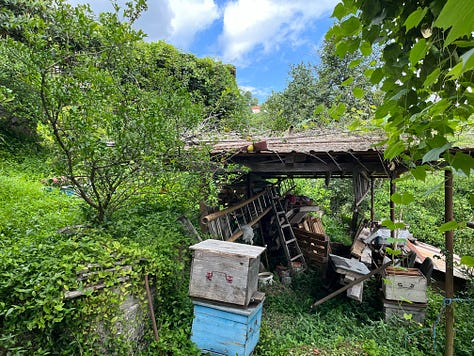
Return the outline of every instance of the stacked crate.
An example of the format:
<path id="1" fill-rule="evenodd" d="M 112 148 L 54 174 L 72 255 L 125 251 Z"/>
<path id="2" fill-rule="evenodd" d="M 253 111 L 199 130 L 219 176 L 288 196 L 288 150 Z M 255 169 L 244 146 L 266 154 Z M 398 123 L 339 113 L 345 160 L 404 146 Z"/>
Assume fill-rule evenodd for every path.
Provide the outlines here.
<path id="1" fill-rule="evenodd" d="M 411 320 L 423 323 L 425 318 L 425 314 L 427 298 L 426 294 L 427 280 L 420 270 L 416 268 L 402 268 L 387 267 L 385 279 L 383 286 L 384 298 L 383 302 L 384 306 L 385 320 L 389 320 L 394 314 L 403 319 L 407 313 L 411 316 Z"/>
<path id="2" fill-rule="evenodd" d="M 214 355 L 228 355 L 249 356 L 254 349 L 259 338 L 264 293 L 258 293 L 258 277 L 260 262 L 260 256 L 265 249 L 261 247 L 218 240 L 208 239 L 190 247 L 194 253 L 191 269 L 191 275 L 189 293 L 193 300 L 194 308 L 194 317 L 192 329 L 192 339 L 202 351 Z"/>

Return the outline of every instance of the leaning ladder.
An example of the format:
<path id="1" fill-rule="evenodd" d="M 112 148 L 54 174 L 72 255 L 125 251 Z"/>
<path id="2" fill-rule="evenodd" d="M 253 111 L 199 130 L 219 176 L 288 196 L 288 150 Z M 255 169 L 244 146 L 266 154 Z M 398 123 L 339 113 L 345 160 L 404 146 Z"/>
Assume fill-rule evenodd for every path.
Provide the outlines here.
<path id="1" fill-rule="evenodd" d="M 282 204 L 280 195 L 277 192 L 275 187 L 271 187 L 272 197 L 271 198 L 273 210 L 275 214 L 279 236 L 285 255 L 289 265 L 290 271 L 294 273 L 300 271 L 307 270 L 307 265 L 304 256 L 301 250 L 288 218 L 287 214 Z"/>
<path id="2" fill-rule="evenodd" d="M 208 229 L 210 233 L 213 237 L 228 241 L 234 241 L 243 235 L 243 226 L 245 225 L 251 227 L 272 210 L 271 196 L 270 191 L 267 189 L 255 196 L 236 205 L 226 209 L 204 216 L 201 221 Z"/>

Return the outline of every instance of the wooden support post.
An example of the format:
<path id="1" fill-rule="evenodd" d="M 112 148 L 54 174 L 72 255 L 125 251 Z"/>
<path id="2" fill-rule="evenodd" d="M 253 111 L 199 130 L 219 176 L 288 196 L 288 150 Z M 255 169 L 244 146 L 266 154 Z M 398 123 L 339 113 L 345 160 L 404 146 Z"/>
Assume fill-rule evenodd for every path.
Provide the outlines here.
<path id="1" fill-rule="evenodd" d="M 395 178 L 391 177 L 390 180 L 390 220 L 395 223 L 395 204 L 392 200 L 391 198 L 394 193 L 395 195 L 396 189 L 396 185 L 393 179 Z M 391 237 L 393 238 L 397 237 L 395 235 L 395 230 L 391 230 Z"/>
<path id="2" fill-rule="evenodd" d="M 454 298 L 453 260 L 454 240 L 454 230 L 445 231 L 446 266 L 445 284 L 446 298 Z M 445 353 L 446 356 L 452 356 L 454 353 L 454 303 L 447 303 L 446 308 L 446 330 Z M 445 170 L 445 222 L 449 222 L 454 220 L 453 207 L 453 173 L 449 170 Z"/>
<path id="3" fill-rule="evenodd" d="M 145 274 L 145 285 L 148 302 L 149 309 L 152 322 L 153 331 L 154 333 L 155 341 L 159 342 L 159 336 L 156 322 L 153 304 L 151 291 L 149 285 L 148 274 Z"/>
<path id="4" fill-rule="evenodd" d="M 374 224 L 375 216 L 375 201 L 374 194 L 375 196 L 374 186 L 374 179 L 375 178 L 371 177 L 370 182 L 371 201 L 370 222 L 372 224 Z"/>

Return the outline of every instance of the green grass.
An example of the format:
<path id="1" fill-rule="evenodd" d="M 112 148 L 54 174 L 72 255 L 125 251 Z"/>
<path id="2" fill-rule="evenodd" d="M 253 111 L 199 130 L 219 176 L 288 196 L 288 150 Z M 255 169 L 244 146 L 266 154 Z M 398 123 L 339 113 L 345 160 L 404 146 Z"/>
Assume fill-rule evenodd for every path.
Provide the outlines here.
<path id="1" fill-rule="evenodd" d="M 365 283 L 363 303 L 348 299 L 344 293 L 324 303 L 310 311 L 310 305 L 330 292 L 323 288 L 317 273 L 306 273 L 293 282 L 292 289 L 277 283 L 265 289 L 266 297 L 264 305 L 260 340 L 255 352 L 255 356 L 296 355 L 300 356 L 313 355 L 434 355 L 431 328 L 438 317 L 443 297 L 430 290 L 425 325 L 400 321 L 384 322 L 381 298 L 378 292 L 378 283 L 374 280 Z M 474 345 L 471 341 L 474 328 L 471 322 L 472 312 L 468 305 L 460 305 L 456 307 L 457 318 L 455 347 L 457 355 L 467 355 L 474 352 Z M 444 354 L 444 326 L 441 321 L 436 339 L 436 354 Z"/>

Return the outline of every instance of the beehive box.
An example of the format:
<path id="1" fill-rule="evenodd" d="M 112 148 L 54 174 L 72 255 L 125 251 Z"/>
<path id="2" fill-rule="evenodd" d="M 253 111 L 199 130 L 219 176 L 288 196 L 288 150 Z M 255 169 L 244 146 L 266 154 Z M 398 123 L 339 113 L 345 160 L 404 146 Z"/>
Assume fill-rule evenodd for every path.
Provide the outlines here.
<path id="1" fill-rule="evenodd" d="M 194 314 L 191 339 L 204 353 L 209 353 L 213 356 L 217 355 L 236 356 L 246 356 L 250 355 L 258 343 L 260 331 L 263 301 L 256 304 L 255 303 L 244 309 L 239 307 L 233 307 L 193 300 Z"/>
<path id="2" fill-rule="evenodd" d="M 398 301 L 383 299 L 385 321 L 389 321 L 392 317 L 396 315 L 400 320 L 407 321 L 411 320 L 420 323 L 424 324 L 427 303 L 410 303 Z"/>
<path id="3" fill-rule="evenodd" d="M 243 244 L 218 240 L 208 239 L 190 247 L 194 252 L 191 269 L 191 274 L 189 290 L 189 296 L 196 298 L 201 298 L 246 307 L 252 299 L 253 294 L 257 292 L 258 286 L 258 277 L 260 261 L 260 255 L 265 249 L 264 247 L 254 246 Z"/>
<path id="4" fill-rule="evenodd" d="M 427 281 L 425 277 L 419 269 L 415 268 L 400 269 L 389 267 L 386 270 L 385 280 L 383 284 L 383 289 L 386 300 L 407 301 L 421 303 L 426 303 L 427 299 L 426 293 Z"/>

